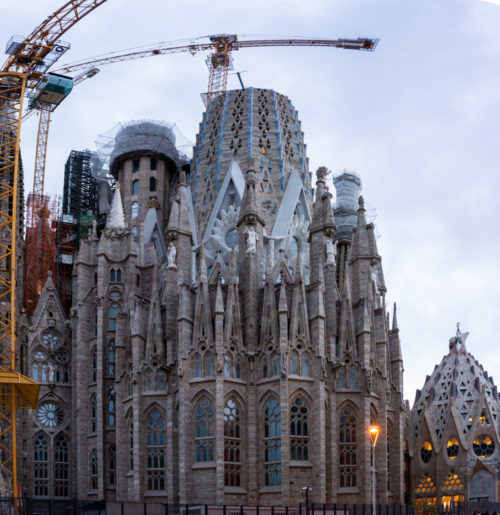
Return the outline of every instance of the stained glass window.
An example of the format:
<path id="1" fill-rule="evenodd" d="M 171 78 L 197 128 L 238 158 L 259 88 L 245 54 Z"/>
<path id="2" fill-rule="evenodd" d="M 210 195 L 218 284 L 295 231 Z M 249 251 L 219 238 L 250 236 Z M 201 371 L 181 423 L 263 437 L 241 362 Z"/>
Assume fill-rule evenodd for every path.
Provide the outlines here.
<path id="1" fill-rule="evenodd" d="M 64 434 L 59 433 L 54 440 L 54 493 L 55 497 L 69 497 L 69 444 L 68 440 Z"/>
<path id="2" fill-rule="evenodd" d="M 50 402 L 46 402 L 39 406 L 37 413 L 38 418 L 41 423 L 47 427 L 52 428 L 57 426 L 63 421 L 64 417 L 64 413 L 61 407 L 54 403 Z"/>
<path id="3" fill-rule="evenodd" d="M 305 402 L 302 398 L 297 397 L 292 404 L 290 410 L 290 430 L 291 460 L 309 460 L 308 450 L 309 435 L 308 432 L 308 411 Z"/>
<path id="4" fill-rule="evenodd" d="M 357 486 L 357 450 L 356 427 L 356 420 L 354 412 L 351 407 L 347 406 L 341 411 L 339 431 L 339 476 L 340 478 L 339 487 L 353 487 Z"/>
<path id="5" fill-rule="evenodd" d="M 98 490 L 98 471 L 99 473 L 98 464 L 98 454 L 96 449 L 91 452 L 90 459 L 90 490 Z"/>
<path id="6" fill-rule="evenodd" d="M 114 377 L 115 375 L 115 340 L 113 339 L 108 342 L 108 365 L 107 369 L 108 375 Z"/>
<path id="7" fill-rule="evenodd" d="M 281 431 L 280 408 L 277 400 L 273 398 L 268 401 L 264 413 L 264 458 L 265 480 L 265 486 L 276 486 L 281 485 Z"/>
<path id="8" fill-rule="evenodd" d="M 109 447 L 108 456 L 108 486 L 116 486 L 116 447 L 117 446 L 113 445 Z"/>
<path id="9" fill-rule="evenodd" d="M 213 406 L 209 399 L 203 397 L 197 404 L 195 410 L 195 419 L 196 425 L 195 430 L 196 462 L 206 462 L 214 460 L 214 411 Z"/>
<path id="10" fill-rule="evenodd" d="M 49 496 L 49 470 L 48 447 L 48 439 L 44 432 L 38 432 L 34 439 L 34 496 Z"/>
<path id="11" fill-rule="evenodd" d="M 147 489 L 156 491 L 165 489 L 165 423 L 159 411 L 155 409 L 150 414 L 147 421 Z"/>

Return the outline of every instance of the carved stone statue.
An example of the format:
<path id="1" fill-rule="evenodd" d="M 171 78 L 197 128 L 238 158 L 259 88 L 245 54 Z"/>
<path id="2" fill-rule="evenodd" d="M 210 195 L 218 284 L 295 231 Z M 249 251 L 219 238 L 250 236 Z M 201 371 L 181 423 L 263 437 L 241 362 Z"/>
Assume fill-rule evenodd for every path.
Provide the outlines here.
<path id="1" fill-rule="evenodd" d="M 224 357 L 222 353 L 218 353 L 217 355 L 216 362 L 216 369 L 217 373 L 222 373 L 224 366 Z"/>
<path id="2" fill-rule="evenodd" d="M 253 226 L 249 226 L 245 231 L 247 248 L 246 249 L 246 254 L 256 254 L 257 234 Z"/>
<path id="3" fill-rule="evenodd" d="M 333 243 L 331 239 L 327 239 L 325 243 L 326 259 L 326 265 L 335 265 L 336 254 L 337 250 L 337 242 Z"/>
<path id="4" fill-rule="evenodd" d="M 48 364 L 48 380 L 50 383 L 54 383 L 55 381 L 55 367 L 54 363 L 50 361 Z"/>
<path id="5" fill-rule="evenodd" d="M 286 352 L 282 352 L 281 355 L 281 375 L 282 377 L 286 377 L 287 373 L 287 354 Z"/>
<path id="6" fill-rule="evenodd" d="M 377 297 L 380 293 L 379 294 L 378 281 L 378 271 L 376 267 L 376 263 L 372 263 L 371 266 L 371 280 L 374 286 Z"/>
<path id="7" fill-rule="evenodd" d="M 167 253 L 167 260 L 168 264 L 167 268 L 172 269 L 176 269 L 176 262 L 175 264 L 176 258 L 176 248 L 172 241 L 169 245 Z"/>

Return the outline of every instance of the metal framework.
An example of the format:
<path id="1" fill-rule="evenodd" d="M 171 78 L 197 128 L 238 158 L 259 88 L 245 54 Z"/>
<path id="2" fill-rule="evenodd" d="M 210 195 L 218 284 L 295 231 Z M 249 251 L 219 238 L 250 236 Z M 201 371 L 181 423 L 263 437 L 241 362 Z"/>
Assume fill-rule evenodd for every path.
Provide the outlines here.
<path id="1" fill-rule="evenodd" d="M 39 387 L 35 382 L 15 372 L 16 362 L 15 322 L 16 304 L 16 239 L 17 203 L 19 168 L 19 146 L 23 100 L 26 91 L 34 89 L 47 69 L 58 59 L 58 40 L 69 28 L 107 0 L 70 0 L 49 17 L 22 41 L 11 40 L 10 55 L 0 71 L 0 276 L 0 463 L 0 496 L 18 498 L 16 439 L 16 408 L 36 405 Z M 15 500 L 13 508 L 16 513 L 19 507 Z"/>
<path id="2" fill-rule="evenodd" d="M 232 61 L 231 52 L 241 48 L 290 46 L 301 47 L 315 46 L 320 47 L 332 47 L 353 50 L 374 51 L 379 39 L 360 38 L 356 39 L 338 39 L 334 40 L 297 38 L 273 39 L 238 40 L 237 35 L 223 34 L 209 37 L 210 42 L 200 43 L 192 43 L 180 46 L 165 45 L 152 47 L 135 51 L 130 51 L 123 53 L 115 52 L 102 56 L 83 60 L 68 64 L 58 69 L 58 73 L 69 73 L 95 66 L 114 63 L 132 59 L 176 53 L 188 52 L 194 55 L 199 52 L 208 50 L 212 52 L 207 59 L 209 73 L 208 92 L 201 95 L 207 107 L 214 96 L 226 93 L 228 71 L 230 70 Z"/>

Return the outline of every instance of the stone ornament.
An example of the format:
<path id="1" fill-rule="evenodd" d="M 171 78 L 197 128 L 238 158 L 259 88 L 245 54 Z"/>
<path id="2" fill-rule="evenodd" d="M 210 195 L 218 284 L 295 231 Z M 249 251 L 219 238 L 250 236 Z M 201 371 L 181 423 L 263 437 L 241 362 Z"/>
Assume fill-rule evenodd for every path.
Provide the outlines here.
<path id="1" fill-rule="evenodd" d="M 170 269 L 175 269 L 177 268 L 176 263 L 176 248 L 173 242 L 172 241 L 169 245 L 167 253 L 167 268 Z"/>
<path id="2" fill-rule="evenodd" d="M 335 262 L 337 250 L 337 242 L 333 243 L 331 239 L 327 239 L 325 243 L 326 260 L 326 264 L 327 266 L 331 265 L 331 266 L 335 265 Z"/>
<path id="3" fill-rule="evenodd" d="M 246 242 L 247 246 L 246 250 L 246 254 L 256 254 L 257 234 L 253 226 L 250 226 L 245 229 Z"/>

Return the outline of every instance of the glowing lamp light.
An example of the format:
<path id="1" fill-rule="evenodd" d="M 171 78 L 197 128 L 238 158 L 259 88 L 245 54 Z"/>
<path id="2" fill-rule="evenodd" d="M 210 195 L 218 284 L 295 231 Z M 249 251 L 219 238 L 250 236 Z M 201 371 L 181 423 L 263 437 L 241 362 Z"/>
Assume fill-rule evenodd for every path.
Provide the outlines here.
<path id="1" fill-rule="evenodd" d="M 372 447 L 375 447 L 378 439 L 378 437 L 381 431 L 380 427 L 376 425 L 373 425 L 369 426 L 368 431 L 369 434 Z"/>

